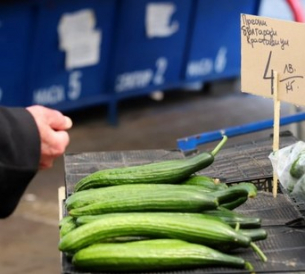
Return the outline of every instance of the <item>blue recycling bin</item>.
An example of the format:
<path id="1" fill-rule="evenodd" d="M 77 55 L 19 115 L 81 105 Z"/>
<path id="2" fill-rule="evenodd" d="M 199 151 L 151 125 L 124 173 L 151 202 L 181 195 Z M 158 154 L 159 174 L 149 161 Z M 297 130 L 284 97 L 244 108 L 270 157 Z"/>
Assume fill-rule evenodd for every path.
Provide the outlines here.
<path id="1" fill-rule="evenodd" d="M 184 74 L 186 81 L 206 81 L 217 80 L 230 77 L 235 77 L 240 75 L 241 58 L 240 33 L 240 14 L 244 13 L 257 15 L 259 9 L 260 1 L 256 0 L 238 0 L 234 1 L 220 0 L 214 1 L 200 0 L 196 0 L 195 14 L 190 34 L 191 36 L 188 47 L 188 55 Z"/>
<path id="2" fill-rule="evenodd" d="M 107 102 L 109 97 L 107 93 L 105 83 L 109 62 L 116 6 L 116 0 L 105 0 L 101 1 L 91 0 L 55 0 L 51 1 L 47 1 L 39 6 L 36 32 L 33 37 L 35 39 L 31 54 L 31 59 L 28 101 L 29 104 L 39 104 L 65 111 Z"/>
<path id="3" fill-rule="evenodd" d="M 0 104 L 6 106 L 25 106 L 26 104 L 28 78 L 29 74 L 29 55 L 32 43 L 32 36 L 34 31 L 35 25 L 36 8 L 34 3 L 30 1 L 26 1 L 26 3 L 20 2 L 13 4 L 7 1 L 6 3 L 0 3 Z"/>
<path id="4" fill-rule="evenodd" d="M 179 0 L 156 0 L 152 1 L 146 0 L 123 0 L 119 2 L 113 50 L 111 65 L 109 68 L 108 89 L 114 92 L 118 100 L 122 98 L 144 94 L 148 92 L 165 88 L 173 85 L 177 86 L 181 82 L 185 55 L 185 48 L 189 30 L 189 24 L 193 1 Z"/>

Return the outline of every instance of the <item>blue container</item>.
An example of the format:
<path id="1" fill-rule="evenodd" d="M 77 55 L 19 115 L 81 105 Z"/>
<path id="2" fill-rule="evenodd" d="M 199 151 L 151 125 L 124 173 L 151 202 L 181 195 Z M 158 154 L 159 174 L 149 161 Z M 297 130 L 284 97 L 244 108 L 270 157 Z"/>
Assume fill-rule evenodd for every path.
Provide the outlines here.
<path id="1" fill-rule="evenodd" d="M 29 62 L 29 55 L 31 47 L 33 30 L 35 25 L 35 15 L 36 10 L 33 4 L 29 1 L 26 3 L 20 3 L 16 4 L 6 3 L 0 3 L 0 104 L 7 106 L 25 106 L 26 102 L 27 86 Z"/>
<path id="2" fill-rule="evenodd" d="M 37 30 L 35 34 L 35 44 L 33 48 L 31 59 L 32 59 L 30 70 L 31 75 L 30 82 L 30 92 L 28 98 L 29 104 L 39 104 L 62 110 L 69 110 L 86 106 L 107 102 L 108 97 L 105 87 L 106 74 L 110 55 L 109 54 L 113 32 L 113 25 L 116 8 L 116 0 L 105 0 L 101 1 L 91 0 L 56 0 L 48 1 L 40 6 L 38 14 L 38 23 Z"/>
<path id="3" fill-rule="evenodd" d="M 185 55 L 185 49 L 189 26 L 191 9 L 193 2 L 185 0 L 156 0 L 152 1 L 146 0 L 123 0 L 119 3 L 117 19 L 116 18 L 117 26 L 115 32 L 115 40 L 113 55 L 113 60 L 111 63 L 108 88 L 116 93 L 118 99 L 138 94 L 176 85 L 182 80 L 183 74 L 183 66 Z"/>
<path id="4" fill-rule="evenodd" d="M 243 13 L 258 15 L 260 1 L 256 0 L 238 0 L 234 1 L 220 0 L 215 1 L 199 0 L 195 0 L 196 4 L 195 13 L 191 35 L 185 72 L 185 80 L 206 81 L 220 79 L 230 77 L 235 77 L 240 75 L 241 58 L 240 21 L 240 14 Z"/>

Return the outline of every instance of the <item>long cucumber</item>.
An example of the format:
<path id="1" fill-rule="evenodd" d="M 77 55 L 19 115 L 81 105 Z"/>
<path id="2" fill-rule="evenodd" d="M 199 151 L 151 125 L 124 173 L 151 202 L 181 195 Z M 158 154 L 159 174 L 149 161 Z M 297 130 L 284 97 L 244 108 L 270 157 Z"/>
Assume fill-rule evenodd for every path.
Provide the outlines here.
<path id="1" fill-rule="evenodd" d="M 146 271 L 185 269 L 197 267 L 218 266 L 227 266 L 237 268 L 245 268 L 249 269 L 249 266 L 243 258 L 223 253 L 208 247 L 179 240 L 171 239 L 158 239 L 154 240 L 149 240 L 125 243 L 102 243 L 92 245 L 77 252 L 74 256 L 72 262 L 78 268 L 88 271 L 113 271 L 117 272 Z"/>
<path id="2" fill-rule="evenodd" d="M 156 191 L 166 192 L 171 191 L 190 191 L 207 192 L 205 193 L 211 192 L 211 190 L 201 186 L 194 185 L 172 184 L 128 184 L 122 185 L 111 186 L 93 189 L 84 190 L 82 191 L 76 192 L 71 195 L 66 199 L 65 204 L 68 210 L 78 208 L 98 202 L 105 201 L 109 199 L 113 199 L 116 197 L 120 199 L 125 196 L 139 195 L 144 196 L 148 193 L 150 194 Z"/>
<path id="3" fill-rule="evenodd" d="M 212 192 L 213 195 L 218 198 L 220 204 L 225 204 L 234 201 L 238 198 L 244 197 L 251 198 L 249 197 L 254 198 L 257 194 L 257 190 L 256 186 L 252 183 L 248 182 L 244 182 L 233 185 L 224 190 L 220 190 L 218 191 Z"/>
<path id="4" fill-rule="evenodd" d="M 232 201 L 230 201 L 226 203 L 222 203 L 221 206 L 221 207 L 232 210 L 240 206 L 245 203 L 248 199 L 248 197 L 246 196 L 241 196 L 243 197 L 239 197 Z"/>
<path id="5" fill-rule="evenodd" d="M 177 183 L 181 182 L 196 172 L 212 164 L 215 156 L 226 142 L 228 137 L 224 136 L 222 140 L 215 148 L 212 152 L 203 152 L 197 155 L 183 159 L 162 161 L 160 162 L 127 167 L 107 169 L 94 172 L 85 177 L 75 184 L 75 191 L 79 191 L 87 189 L 100 187 L 104 186 L 124 184 L 153 183 Z"/>
<path id="6" fill-rule="evenodd" d="M 66 216 L 62 218 L 59 224 L 60 234 L 60 236 L 61 238 L 71 231 L 77 227 L 76 220 L 71 216 Z"/>
<path id="7" fill-rule="evenodd" d="M 255 185 L 251 182 L 241 182 L 239 183 L 228 187 L 228 189 L 221 191 L 217 191 L 213 193 L 218 199 L 220 205 L 224 208 L 231 209 L 231 210 L 236 208 L 244 203 L 249 199 L 247 198 L 252 198 L 256 197 L 257 193 L 257 189 Z"/>
<path id="8" fill-rule="evenodd" d="M 121 215 L 115 216 L 111 214 L 100 219 L 78 227 L 70 232 L 61 239 L 58 246 L 61 251 L 70 252 L 75 252 L 83 248 L 99 241 L 103 241 L 111 238 L 125 236 L 142 236 L 164 238 L 173 238 L 201 244 L 213 247 L 225 244 L 229 245 L 233 243 L 241 247 L 249 247 L 251 243 L 250 237 L 243 235 L 217 218 L 207 217 L 201 216 L 200 218 L 196 217 L 186 217 L 180 214 L 170 213 L 130 213 L 122 217 Z"/>
<path id="9" fill-rule="evenodd" d="M 240 226 L 240 228 L 257 228 L 261 227 L 261 218 L 252 216 L 245 216 L 241 214 L 231 210 L 224 208 L 221 206 L 214 210 L 209 210 L 202 212 L 205 214 L 211 215 L 212 216 L 216 216 L 231 226 L 235 228 L 238 223 Z"/>
<path id="10" fill-rule="evenodd" d="M 214 191 L 227 189 L 228 188 L 227 184 L 223 183 L 221 183 L 218 179 L 214 179 L 211 177 L 206 176 L 202 175 L 191 175 L 187 180 L 183 182 L 183 184 L 188 185 L 194 185 L 201 186 L 207 189 L 208 190 Z"/>
<path id="11" fill-rule="evenodd" d="M 266 239 L 268 235 L 266 230 L 262 228 L 252 228 L 250 229 L 240 229 L 240 231 L 242 234 L 247 236 L 250 237 L 252 242 L 254 242 L 264 240 Z"/>
<path id="12" fill-rule="evenodd" d="M 181 190 L 178 186 L 178 188 L 164 190 L 146 191 L 132 193 L 128 195 L 121 193 L 121 195 L 111 196 L 92 204 L 77 208 L 72 209 L 69 211 L 69 215 L 76 217 L 84 215 L 94 215 L 107 213 L 128 212 L 162 211 L 169 212 L 202 212 L 203 210 L 216 209 L 218 205 L 218 199 L 208 193 L 201 192 L 197 190 Z"/>
<path id="13" fill-rule="evenodd" d="M 203 215 L 198 213 L 174 213 L 177 214 L 182 215 L 187 218 L 190 217 L 195 217 L 208 219 L 211 215 L 211 219 L 218 218 L 228 224 L 232 227 L 235 228 L 237 224 L 240 224 L 240 228 L 239 232 L 251 238 L 252 241 L 256 241 L 263 240 L 267 238 L 267 234 L 266 230 L 260 227 L 261 222 L 260 218 L 252 217 L 245 217 L 238 214 L 221 214 L 221 210 L 213 210 L 209 211 L 205 211 Z M 104 214 L 100 215 L 87 215 L 81 216 L 76 219 L 76 223 L 78 226 L 90 223 L 97 220 L 110 216 L 110 214 Z M 140 240 L 144 237 L 119 237 L 108 240 L 111 242 L 136 240 Z M 120 216 L 124 218 L 126 213 L 114 213 L 113 216 Z M 165 213 L 165 216 L 168 216 L 168 213 Z"/>

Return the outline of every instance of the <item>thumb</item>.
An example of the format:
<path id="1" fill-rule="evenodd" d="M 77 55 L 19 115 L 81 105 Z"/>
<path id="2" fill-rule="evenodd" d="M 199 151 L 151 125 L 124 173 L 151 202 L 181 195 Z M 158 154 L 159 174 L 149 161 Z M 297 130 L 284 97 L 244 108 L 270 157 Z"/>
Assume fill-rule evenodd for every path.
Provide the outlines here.
<path id="1" fill-rule="evenodd" d="M 69 117 L 65 116 L 64 115 L 57 111 L 52 110 L 52 113 L 49 113 L 48 118 L 50 127 L 54 129 L 55 130 L 66 130 L 71 128 L 72 126 L 72 121 Z"/>

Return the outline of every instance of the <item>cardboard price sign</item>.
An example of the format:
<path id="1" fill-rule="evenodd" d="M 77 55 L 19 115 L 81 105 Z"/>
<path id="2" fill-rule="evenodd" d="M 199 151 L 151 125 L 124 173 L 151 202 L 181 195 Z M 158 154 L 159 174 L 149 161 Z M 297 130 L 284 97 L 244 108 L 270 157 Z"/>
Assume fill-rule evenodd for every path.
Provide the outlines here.
<path id="1" fill-rule="evenodd" d="M 243 92 L 251 93 L 265 97 L 273 98 L 274 104 L 273 148 L 273 151 L 277 151 L 279 147 L 280 115 L 280 102 L 283 101 L 298 105 L 305 105 L 305 54 L 301 54 L 305 44 L 305 25 L 300 23 L 293 22 L 274 19 L 250 15 L 242 14 L 241 19 L 241 88 Z M 273 171 L 273 196 L 277 197 L 278 181 L 278 175 Z"/>
<path id="2" fill-rule="evenodd" d="M 262 17 L 243 14 L 241 16 L 241 44 L 242 48 L 241 57 L 241 85 L 242 91 L 266 97 L 273 98 L 275 86 L 277 84 L 278 100 L 287 102 L 298 105 L 305 105 L 305 54 L 302 54 L 305 43 L 305 24 Z M 274 82 L 276 71 L 278 75 L 278 81 Z"/>

